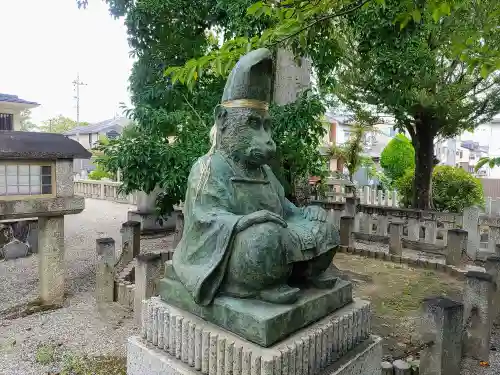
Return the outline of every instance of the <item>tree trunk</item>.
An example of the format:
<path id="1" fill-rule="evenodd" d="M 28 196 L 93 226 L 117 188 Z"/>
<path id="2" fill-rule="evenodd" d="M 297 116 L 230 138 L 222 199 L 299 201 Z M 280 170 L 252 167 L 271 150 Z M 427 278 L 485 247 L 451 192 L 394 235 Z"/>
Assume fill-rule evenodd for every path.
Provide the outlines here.
<path id="1" fill-rule="evenodd" d="M 413 208 L 417 209 L 426 210 L 430 209 L 431 205 L 431 182 L 434 163 L 434 132 L 431 131 L 431 124 L 421 123 L 417 128 L 416 134 L 412 135 L 412 141 L 415 151 L 415 176 L 413 186 Z"/>

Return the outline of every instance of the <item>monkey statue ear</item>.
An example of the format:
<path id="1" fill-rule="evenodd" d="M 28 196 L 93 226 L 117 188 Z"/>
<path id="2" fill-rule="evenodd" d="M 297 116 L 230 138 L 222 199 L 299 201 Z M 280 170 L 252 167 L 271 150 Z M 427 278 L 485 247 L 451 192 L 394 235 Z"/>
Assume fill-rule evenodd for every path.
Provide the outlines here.
<path id="1" fill-rule="evenodd" d="M 221 131 L 225 129 L 226 127 L 227 110 L 224 106 L 218 105 L 215 110 L 215 122 L 217 126 Z"/>

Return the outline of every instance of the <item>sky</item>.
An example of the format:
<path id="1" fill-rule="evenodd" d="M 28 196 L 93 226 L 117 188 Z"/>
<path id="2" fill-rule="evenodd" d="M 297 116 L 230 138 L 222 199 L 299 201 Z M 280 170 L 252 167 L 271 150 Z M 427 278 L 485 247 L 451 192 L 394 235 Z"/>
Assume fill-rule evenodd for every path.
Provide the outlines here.
<path id="1" fill-rule="evenodd" d="M 120 104 L 122 102 L 129 106 L 128 80 L 133 62 L 129 55 L 129 48 L 123 19 L 116 20 L 111 16 L 105 3 L 100 0 L 91 0 L 88 9 L 77 9 L 76 0 L 0 0 L 0 93 L 13 94 L 24 99 L 40 103 L 40 107 L 32 110 L 32 120 L 37 123 L 62 114 L 76 120 L 76 103 L 73 82 L 79 73 L 81 81 L 87 84 L 80 88 L 80 121 L 95 122 L 109 119 L 121 113 Z"/>

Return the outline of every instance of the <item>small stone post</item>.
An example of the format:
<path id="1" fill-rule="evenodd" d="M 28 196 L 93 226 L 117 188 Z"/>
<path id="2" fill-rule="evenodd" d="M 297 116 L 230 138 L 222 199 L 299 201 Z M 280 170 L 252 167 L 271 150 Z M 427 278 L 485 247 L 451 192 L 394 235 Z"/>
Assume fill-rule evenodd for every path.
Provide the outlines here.
<path id="1" fill-rule="evenodd" d="M 389 221 L 387 215 L 378 214 L 377 219 L 377 234 L 383 236 L 387 236 L 387 230 Z"/>
<path id="2" fill-rule="evenodd" d="M 419 241 L 420 237 L 420 223 L 418 219 L 408 219 L 408 239 L 412 241 Z"/>
<path id="3" fill-rule="evenodd" d="M 445 297 L 438 297 L 425 299 L 422 304 L 423 314 L 421 328 L 421 332 L 424 343 L 430 343 L 422 351 L 420 357 L 420 375 L 451 375 L 460 373 L 460 364 L 462 352 L 462 328 L 464 305 L 460 303 Z"/>
<path id="4" fill-rule="evenodd" d="M 403 247 L 402 243 L 403 229 L 403 222 L 395 220 L 389 224 L 390 237 L 389 242 L 389 254 L 398 256 L 402 256 L 402 251 Z"/>
<path id="5" fill-rule="evenodd" d="M 488 245 L 488 249 L 491 253 L 495 253 L 496 251 L 496 246 L 500 238 L 500 227 L 490 225 L 489 228 Z"/>
<path id="6" fill-rule="evenodd" d="M 464 210 L 463 217 L 463 229 L 468 232 L 467 247 L 467 254 L 475 261 L 480 244 L 479 223 L 480 208 L 476 207 L 469 207 Z"/>
<path id="7" fill-rule="evenodd" d="M 449 229 L 447 232 L 446 262 L 446 264 L 456 266 L 460 264 L 462 254 L 462 250 L 466 247 L 465 246 L 467 239 L 467 231 L 460 229 Z"/>
<path id="8" fill-rule="evenodd" d="M 411 375 L 411 369 L 410 365 L 406 362 L 401 360 L 397 360 L 393 362 L 394 370 L 394 375 Z"/>
<path id="9" fill-rule="evenodd" d="M 428 221 L 425 225 L 425 242 L 428 243 L 434 244 L 436 243 L 437 231 L 437 222 L 435 221 Z"/>
<path id="10" fill-rule="evenodd" d="M 360 217 L 357 213 L 357 198 L 351 197 L 346 197 L 345 208 L 345 216 L 350 216 L 354 218 L 354 222 L 353 231 L 359 231 L 359 223 Z"/>
<path id="11" fill-rule="evenodd" d="M 39 256 L 39 279 L 40 297 L 43 304 L 52 305 L 59 305 L 63 303 L 64 297 L 65 266 L 64 265 L 64 216 L 45 217 L 39 217 L 39 236 L 38 240 Z"/>
<path id="12" fill-rule="evenodd" d="M 500 257 L 496 255 L 492 256 L 489 256 L 486 261 L 485 266 L 486 272 L 492 275 L 494 284 L 494 288 L 492 306 L 493 311 L 492 314 L 492 318 L 493 320 L 499 315 L 500 311 L 500 268 Z"/>
<path id="13" fill-rule="evenodd" d="M 343 216 L 341 217 L 340 226 L 340 242 L 341 246 L 345 246 L 349 248 L 351 248 L 354 246 L 353 241 L 353 237 L 354 221 L 354 217 L 348 216 Z"/>
<path id="14" fill-rule="evenodd" d="M 140 252 L 140 241 L 141 223 L 134 221 L 128 221 L 122 224 L 122 252 L 119 261 L 117 265 L 117 272 L 119 272 L 136 257 Z"/>
<path id="15" fill-rule="evenodd" d="M 397 195 L 397 191 L 393 190 L 395 191 L 392 191 L 391 199 L 391 203 L 392 207 L 396 207 L 398 206 Z"/>
<path id="16" fill-rule="evenodd" d="M 115 242 L 113 238 L 101 238 L 96 240 L 97 258 L 96 283 L 96 298 L 97 302 L 113 302 L 114 298 L 115 255 Z"/>
<path id="17" fill-rule="evenodd" d="M 392 363 L 387 361 L 383 361 L 382 363 L 381 361 L 381 366 L 382 370 L 381 375 L 393 375 L 394 371 L 393 365 Z"/>
<path id="18" fill-rule="evenodd" d="M 490 342 L 492 319 L 492 303 L 494 288 L 493 277 L 489 273 L 478 271 L 469 271 L 466 275 L 465 287 L 463 292 L 464 310 L 464 317 L 463 324 L 464 328 L 463 347 L 463 355 L 481 361 L 489 361 Z"/>
<path id="19" fill-rule="evenodd" d="M 155 277 L 162 265 L 162 255 L 157 253 L 145 253 L 137 255 L 137 264 L 135 270 L 135 284 L 134 307 L 134 315 L 137 323 L 140 324 L 142 315 L 142 301 L 153 296 L 155 288 Z"/>

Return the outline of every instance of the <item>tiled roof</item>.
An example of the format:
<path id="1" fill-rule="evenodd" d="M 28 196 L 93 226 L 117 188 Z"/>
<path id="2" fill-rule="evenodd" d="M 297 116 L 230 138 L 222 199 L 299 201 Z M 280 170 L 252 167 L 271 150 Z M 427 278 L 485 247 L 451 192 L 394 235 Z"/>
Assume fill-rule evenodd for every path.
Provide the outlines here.
<path id="1" fill-rule="evenodd" d="M 4 102 L 15 103 L 33 105 L 38 106 L 39 104 L 35 102 L 29 101 L 22 99 L 21 99 L 16 95 L 6 94 L 0 93 L 0 102 Z"/>
<path id="2" fill-rule="evenodd" d="M 123 128 L 127 126 L 130 122 L 132 121 L 124 117 L 119 117 L 92 124 L 85 126 L 81 126 L 74 128 L 69 131 L 65 132 L 64 135 L 76 135 L 78 132 L 81 136 L 83 134 L 98 133 L 104 131 L 109 128 L 116 126 Z"/>
<path id="3" fill-rule="evenodd" d="M 78 158 L 87 159 L 91 157 L 91 153 L 84 148 L 81 144 L 60 134 L 29 132 L 18 132 L 2 131 L 0 139 L 0 159 L 70 159 Z"/>

